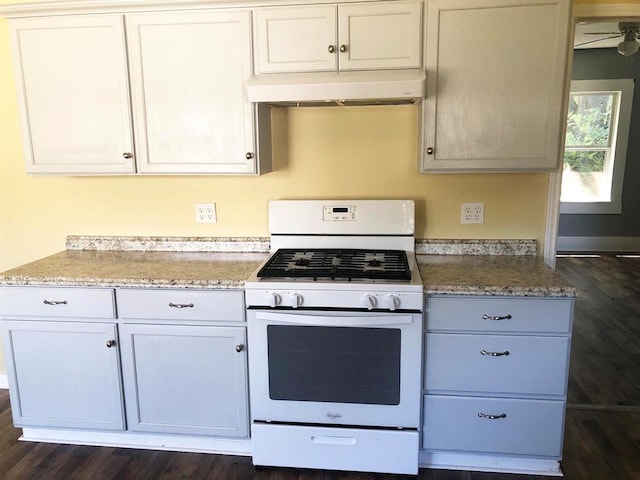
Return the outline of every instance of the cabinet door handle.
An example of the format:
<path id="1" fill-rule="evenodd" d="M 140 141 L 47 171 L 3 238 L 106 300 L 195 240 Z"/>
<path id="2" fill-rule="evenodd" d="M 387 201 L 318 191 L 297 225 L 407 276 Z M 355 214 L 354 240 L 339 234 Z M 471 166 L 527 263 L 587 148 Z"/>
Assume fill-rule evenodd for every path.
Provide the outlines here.
<path id="1" fill-rule="evenodd" d="M 115 346 L 116 345 L 116 341 L 112 339 L 111 339 L 106 342 L 106 346 L 107 348 L 111 348 Z"/>
<path id="2" fill-rule="evenodd" d="M 343 44 L 341 45 L 340 45 L 339 49 L 341 53 L 343 53 L 347 52 L 348 48 L 347 45 Z"/>
<path id="3" fill-rule="evenodd" d="M 253 153 L 251 152 L 247 152 L 245 156 L 247 160 L 249 160 L 253 158 Z"/>
<path id="4" fill-rule="evenodd" d="M 506 418 L 507 417 L 506 413 L 502 413 L 498 415 L 487 414 L 480 412 L 477 413 L 478 417 L 483 418 L 490 419 L 490 420 Z"/>
<path id="5" fill-rule="evenodd" d="M 126 159 L 131 159 L 133 156 L 133 154 L 129 152 L 125 152 L 124 154 L 123 152 L 123 158 Z"/>
<path id="6" fill-rule="evenodd" d="M 48 300 L 46 299 L 42 302 L 46 305 L 66 305 L 68 302 L 65 300 Z"/>
<path id="7" fill-rule="evenodd" d="M 493 352 L 487 351 L 483 349 L 483 350 L 480 351 L 481 355 L 488 356 L 496 357 L 501 356 L 506 356 L 510 355 L 510 352 L 507 350 L 503 352 Z"/>
<path id="8" fill-rule="evenodd" d="M 185 308 L 194 308 L 194 303 L 184 304 L 170 302 L 168 305 L 169 307 L 174 308 L 182 309 Z"/>
<path id="9" fill-rule="evenodd" d="M 503 320 L 507 320 L 512 318 L 512 314 L 502 315 L 493 315 L 483 314 L 481 319 L 488 320 L 497 320 L 495 321 Z"/>
<path id="10" fill-rule="evenodd" d="M 244 350 L 245 346 L 242 344 L 237 344 L 235 348 L 236 352 L 240 353 L 241 352 Z"/>
<path id="11" fill-rule="evenodd" d="M 434 149 L 433 147 L 429 147 L 426 149 L 426 153 L 429 155 L 432 155 L 434 153 Z"/>
<path id="12" fill-rule="evenodd" d="M 329 45 L 328 48 L 328 52 L 330 53 L 334 53 L 335 51 L 335 46 L 333 45 Z"/>

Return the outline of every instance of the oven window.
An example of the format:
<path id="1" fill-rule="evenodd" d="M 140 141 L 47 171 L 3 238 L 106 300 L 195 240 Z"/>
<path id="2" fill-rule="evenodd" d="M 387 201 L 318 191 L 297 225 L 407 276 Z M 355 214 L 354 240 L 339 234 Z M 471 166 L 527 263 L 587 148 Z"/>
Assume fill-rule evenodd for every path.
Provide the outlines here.
<path id="1" fill-rule="evenodd" d="M 338 327 L 267 325 L 269 381 L 269 396 L 274 400 L 308 401 L 389 405 L 398 405 L 400 400 L 400 373 L 401 329 Z"/>

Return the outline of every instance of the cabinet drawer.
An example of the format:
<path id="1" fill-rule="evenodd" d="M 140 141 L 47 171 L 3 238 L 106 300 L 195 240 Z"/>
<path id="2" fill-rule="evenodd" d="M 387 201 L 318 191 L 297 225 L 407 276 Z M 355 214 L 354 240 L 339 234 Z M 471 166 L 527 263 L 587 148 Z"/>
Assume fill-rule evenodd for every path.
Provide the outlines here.
<path id="1" fill-rule="evenodd" d="M 120 318 L 160 319 L 220 321 L 236 321 L 241 322 L 245 320 L 244 303 L 244 296 L 242 291 L 203 291 L 169 290 L 117 289 L 117 304 Z"/>
<path id="2" fill-rule="evenodd" d="M 254 423 L 251 429 L 252 437 L 253 465 L 326 469 L 328 464 L 336 470 L 367 471 L 410 474 L 414 475 L 418 473 L 418 452 L 419 436 L 417 431 L 404 431 L 308 426 L 283 425 Z"/>
<path id="3" fill-rule="evenodd" d="M 423 448 L 427 450 L 449 450 L 492 453 L 533 455 L 560 458 L 562 439 L 564 420 L 564 402 L 560 401 L 444 396 L 425 395 L 424 403 Z"/>
<path id="4" fill-rule="evenodd" d="M 466 331 L 513 332 L 566 333 L 570 331 L 573 311 L 573 298 L 503 298 L 457 297 L 453 298 L 429 297 L 426 303 L 426 325 L 428 331 Z"/>
<path id="5" fill-rule="evenodd" d="M 426 337 L 425 358 L 425 389 L 431 390 L 527 394 L 566 395 L 567 367 L 569 351 L 569 337 L 506 336 L 490 335 L 444 334 L 428 333 Z"/>
<path id="6" fill-rule="evenodd" d="M 74 288 L 52 287 L 28 287 L 0 287 L 0 313 L 5 316 L 51 317 L 106 318 L 115 318 L 114 295 L 113 289 Z"/>

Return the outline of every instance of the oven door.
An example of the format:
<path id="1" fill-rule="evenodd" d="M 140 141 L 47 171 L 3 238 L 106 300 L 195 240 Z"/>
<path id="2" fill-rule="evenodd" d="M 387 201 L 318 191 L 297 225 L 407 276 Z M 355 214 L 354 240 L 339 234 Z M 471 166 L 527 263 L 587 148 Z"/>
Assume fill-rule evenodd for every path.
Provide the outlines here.
<path id="1" fill-rule="evenodd" d="M 247 313 L 251 412 L 252 421 L 257 421 L 336 425 L 417 428 L 419 424 L 421 375 L 422 315 L 418 313 L 390 313 L 339 311 L 281 311 L 249 309 Z"/>

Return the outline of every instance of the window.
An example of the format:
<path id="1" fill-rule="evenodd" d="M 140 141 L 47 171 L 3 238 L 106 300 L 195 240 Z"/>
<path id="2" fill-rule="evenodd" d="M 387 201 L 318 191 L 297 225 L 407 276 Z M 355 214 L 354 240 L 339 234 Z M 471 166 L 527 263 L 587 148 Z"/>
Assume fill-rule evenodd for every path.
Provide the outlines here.
<path id="1" fill-rule="evenodd" d="M 621 213 L 622 207 L 621 201 L 631 110 L 633 99 L 633 80 L 596 80 L 572 81 L 567 120 L 567 129 L 565 141 L 564 164 L 562 179 L 560 213 Z"/>

